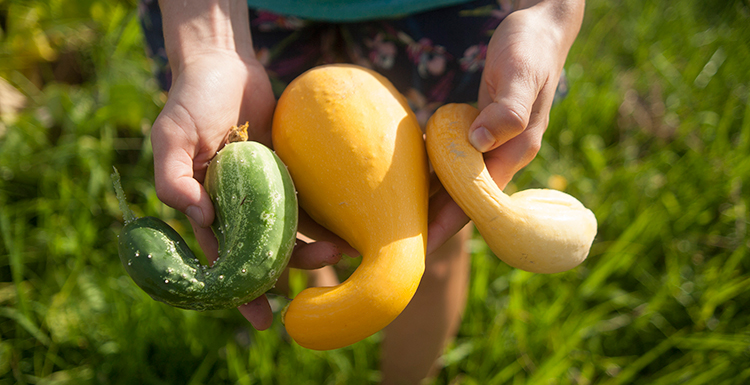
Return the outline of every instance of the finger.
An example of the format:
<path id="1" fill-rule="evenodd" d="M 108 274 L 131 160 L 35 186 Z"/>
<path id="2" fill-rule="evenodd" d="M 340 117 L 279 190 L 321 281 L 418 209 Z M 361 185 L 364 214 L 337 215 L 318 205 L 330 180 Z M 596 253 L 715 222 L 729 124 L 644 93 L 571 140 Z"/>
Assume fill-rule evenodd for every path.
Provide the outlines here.
<path id="1" fill-rule="evenodd" d="M 276 102 L 270 80 L 262 65 L 258 61 L 254 61 L 249 64 L 249 70 L 251 74 L 248 78 L 239 117 L 241 122 L 249 122 L 249 129 L 250 139 L 262 143 L 272 149 L 271 130 L 272 120 Z"/>
<path id="2" fill-rule="evenodd" d="M 298 239 L 288 266 L 294 268 L 310 270 L 317 269 L 329 265 L 334 265 L 340 261 L 342 255 L 338 248 L 334 243 L 322 241 L 308 243 Z"/>
<path id="3" fill-rule="evenodd" d="M 207 227 L 213 222 L 214 212 L 210 197 L 194 175 L 194 147 L 181 129 L 170 119 L 161 115 L 154 124 L 152 131 L 152 143 L 154 155 L 154 167 L 156 192 L 159 199 L 166 204 L 184 213 L 189 217 L 200 227 Z"/>
<path id="4" fill-rule="evenodd" d="M 198 225 L 190 219 L 189 220 L 192 226 L 197 241 L 200 247 L 203 251 L 208 261 L 212 264 L 218 257 L 218 241 L 210 228 L 197 226 Z"/>
<path id="5" fill-rule="evenodd" d="M 524 131 L 496 148 L 484 154 L 485 163 L 494 181 L 502 189 L 509 183 L 514 174 L 527 165 L 533 160 L 540 150 L 543 135 L 549 125 L 549 113 L 554 98 L 554 94 L 557 84 L 557 80 L 548 80 L 539 93 L 531 108 L 528 125 Z"/>
<path id="6" fill-rule="evenodd" d="M 465 226 L 469 222 L 469 218 L 444 189 L 441 189 L 430 198 L 429 207 L 429 217 L 427 247 L 426 253 L 428 255 L 441 246 L 449 239 Z"/>
<path id="7" fill-rule="evenodd" d="M 429 196 L 431 197 L 443 189 L 442 183 L 440 182 L 439 178 L 435 172 L 431 172 L 430 174 L 429 187 Z"/>
<path id="8" fill-rule="evenodd" d="M 486 152 L 497 148 L 526 130 L 529 122 L 532 109 L 538 94 L 538 90 L 530 80 L 517 76 L 504 76 L 480 87 L 479 102 L 480 113 L 472 124 L 469 130 L 469 141 L 479 152 Z M 492 78 L 492 73 L 484 75 Z"/>
<path id="9" fill-rule="evenodd" d="M 273 319 L 273 314 L 269 303 L 265 294 L 248 303 L 240 306 L 237 308 L 243 316 L 247 319 L 256 330 L 265 330 L 271 327 Z"/>
<path id="10" fill-rule="evenodd" d="M 541 130 L 528 130 L 517 137 L 510 140 L 503 145 L 489 152 L 485 153 L 484 157 L 486 166 L 494 182 L 502 189 L 509 183 L 515 174 L 533 160 L 539 150 L 541 143 Z"/>
<path id="11" fill-rule="evenodd" d="M 300 209 L 298 219 L 299 232 L 317 241 L 326 241 L 335 244 L 341 252 L 351 257 L 356 257 L 361 254 L 356 250 L 343 239 L 329 230 L 314 221 L 304 210 Z"/>

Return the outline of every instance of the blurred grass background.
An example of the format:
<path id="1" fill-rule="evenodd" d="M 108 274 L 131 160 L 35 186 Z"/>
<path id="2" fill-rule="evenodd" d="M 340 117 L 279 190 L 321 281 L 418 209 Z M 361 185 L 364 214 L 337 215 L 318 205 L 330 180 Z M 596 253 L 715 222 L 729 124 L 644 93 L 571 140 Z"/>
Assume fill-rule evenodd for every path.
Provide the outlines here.
<path id="1" fill-rule="evenodd" d="M 596 213 L 601 227 L 589 259 L 574 271 L 553 275 L 534 275 L 510 268 L 493 257 L 479 237 L 472 242 L 472 278 L 467 307 L 458 337 L 441 359 L 443 367 L 436 384 L 750 384 L 750 271 L 748 222 L 750 189 L 750 8 L 748 1 L 698 1 L 662 2 L 589 0 L 583 28 L 568 58 L 569 95 L 553 109 L 543 148 L 534 162 L 517 176 L 509 190 L 551 186 L 573 194 Z M 183 216 L 160 203 L 154 192 L 149 128 L 167 97 L 159 91 L 144 49 L 135 0 L 0 0 L 0 384 L 192 384 L 213 383 L 266 384 L 365 384 L 379 381 L 379 334 L 348 348 L 327 352 L 308 351 L 289 341 L 277 317 L 271 331 L 257 332 L 234 310 L 201 313 L 174 309 L 151 300 L 125 274 L 117 257 L 116 236 L 123 223 L 108 176 L 117 165 L 132 207 L 138 215 L 159 215 L 189 239 L 191 231 Z"/>

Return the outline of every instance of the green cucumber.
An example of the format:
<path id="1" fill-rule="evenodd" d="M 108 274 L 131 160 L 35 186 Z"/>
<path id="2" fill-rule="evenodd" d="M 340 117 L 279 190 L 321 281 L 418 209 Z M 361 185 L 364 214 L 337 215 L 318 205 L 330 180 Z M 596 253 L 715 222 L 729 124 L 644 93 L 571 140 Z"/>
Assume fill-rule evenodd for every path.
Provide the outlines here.
<path id="1" fill-rule="evenodd" d="M 117 193 L 125 219 L 125 224 L 119 236 L 119 256 L 124 267 L 135 283 L 154 299 L 179 308 L 198 310 L 208 310 L 232 308 L 253 300 L 272 288 L 288 263 L 295 244 L 298 216 L 297 198 L 292 180 L 284 164 L 272 151 L 260 143 L 246 141 L 227 144 L 212 160 L 206 174 L 204 185 L 214 204 L 215 220 L 211 226 L 219 244 L 219 257 L 211 267 L 201 264 L 179 234 L 162 220 L 153 217 L 135 218 L 127 207 L 116 169 L 113 176 Z"/>

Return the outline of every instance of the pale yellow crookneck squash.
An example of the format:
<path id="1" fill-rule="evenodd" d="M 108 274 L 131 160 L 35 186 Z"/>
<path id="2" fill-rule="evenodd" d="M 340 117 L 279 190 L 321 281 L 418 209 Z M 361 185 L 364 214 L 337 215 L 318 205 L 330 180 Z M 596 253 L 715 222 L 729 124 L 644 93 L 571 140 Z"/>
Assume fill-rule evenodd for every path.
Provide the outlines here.
<path id="1" fill-rule="evenodd" d="M 426 240 L 429 178 L 426 152 L 420 126 L 405 99 L 385 78 L 374 72 L 357 66 L 337 64 L 317 67 L 306 72 L 290 83 L 278 101 L 273 122 L 273 145 L 277 154 L 287 166 L 297 189 L 300 206 L 317 222 L 341 237 L 362 254 L 362 263 L 345 282 L 335 287 L 306 289 L 296 296 L 284 312 L 283 321 L 290 336 L 303 347 L 318 350 L 335 349 L 355 343 L 381 330 L 399 315 L 413 297 L 424 271 Z"/>
<path id="2" fill-rule="evenodd" d="M 426 145 L 430 161 L 445 189 L 466 214 L 470 217 L 487 244 L 496 256 L 513 267 L 536 273 L 556 273 L 572 269 L 586 259 L 597 232 L 597 221 L 593 213 L 574 197 L 563 192 L 549 189 L 531 189 L 517 192 L 510 196 L 505 195 L 495 183 L 487 170 L 482 154 L 471 145 L 468 139 L 468 130 L 480 112 L 468 104 L 448 104 L 439 108 L 428 121 L 426 129 Z"/>

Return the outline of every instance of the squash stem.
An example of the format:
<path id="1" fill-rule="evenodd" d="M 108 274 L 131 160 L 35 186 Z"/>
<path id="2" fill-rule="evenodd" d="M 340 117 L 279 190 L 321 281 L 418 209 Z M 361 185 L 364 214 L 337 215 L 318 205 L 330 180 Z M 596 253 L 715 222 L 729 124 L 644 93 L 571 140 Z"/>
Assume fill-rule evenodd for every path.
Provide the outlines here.
<path id="1" fill-rule="evenodd" d="M 129 223 L 135 220 L 136 218 L 132 210 L 128 207 L 125 195 L 123 189 L 121 185 L 120 175 L 117 169 L 113 166 L 114 171 L 111 175 L 115 191 L 119 204 L 121 211 L 122 211 L 125 224 Z"/>

